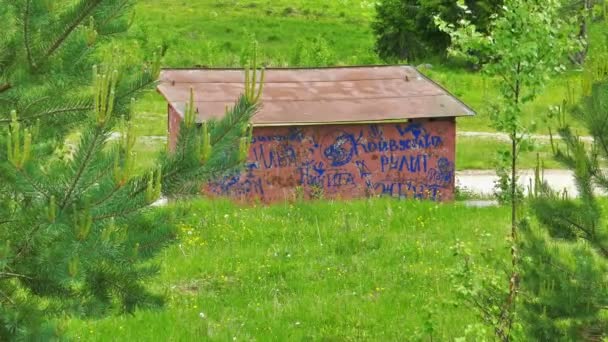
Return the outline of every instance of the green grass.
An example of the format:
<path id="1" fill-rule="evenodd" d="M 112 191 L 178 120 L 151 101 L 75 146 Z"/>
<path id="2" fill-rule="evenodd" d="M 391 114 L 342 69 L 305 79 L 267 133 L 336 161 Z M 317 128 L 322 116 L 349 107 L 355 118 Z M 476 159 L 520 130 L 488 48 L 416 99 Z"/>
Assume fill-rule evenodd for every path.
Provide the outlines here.
<path id="1" fill-rule="evenodd" d="M 136 9 L 137 15 L 137 25 L 134 31 L 147 36 L 150 43 L 167 42 L 171 47 L 165 59 L 166 65 L 183 67 L 198 65 L 219 66 L 241 66 L 240 55 L 253 35 L 262 45 L 266 63 L 273 65 L 283 65 L 289 61 L 297 40 L 323 36 L 332 44 L 337 63 L 344 64 L 357 55 L 370 55 L 370 51 L 373 46 L 373 38 L 368 24 L 373 16 L 373 2 L 361 0 L 338 0 L 334 1 L 316 0 L 247 0 L 243 1 L 227 0 L 189 1 L 160 0 L 139 1 Z"/>
<path id="2" fill-rule="evenodd" d="M 476 170 L 493 169 L 497 163 L 498 151 L 506 151 L 510 150 L 510 143 L 494 139 L 484 138 L 460 137 L 457 139 L 456 158 L 456 164 L 457 170 Z M 518 164 L 520 169 L 531 169 L 537 166 L 537 155 L 542 160 L 543 164 L 546 169 L 560 169 L 565 167 L 553 159 L 553 153 L 549 141 L 537 140 L 534 145 L 534 151 L 520 152 Z"/>
<path id="3" fill-rule="evenodd" d="M 68 326 L 68 338 L 92 341 L 138 341 L 253 340 L 267 341 L 316 340 L 336 341 L 351 340 L 393 341 L 431 338 L 423 329 L 425 322 L 434 326 L 433 340 L 447 341 L 463 335 L 466 326 L 479 320 L 469 308 L 458 305 L 449 274 L 459 261 L 450 248 L 460 241 L 474 247 L 474 251 L 507 258 L 508 252 L 505 240 L 509 227 L 507 208 L 468 208 L 460 204 L 441 204 L 379 199 L 348 202 L 317 202 L 291 205 L 284 204 L 267 207 L 241 207 L 222 201 L 195 201 L 166 209 L 183 216 L 180 241 L 159 255 L 161 274 L 148 286 L 168 298 L 165 309 L 137 312 L 131 316 L 117 316 L 95 321 L 70 320 Z"/>
<path id="4" fill-rule="evenodd" d="M 373 51 L 374 39 L 370 26 L 374 14 L 373 1 L 359 0 L 338 0 L 334 1 L 316 0 L 213 0 L 192 2 L 169 0 L 139 1 L 136 7 L 136 21 L 128 38 L 121 41 L 127 48 L 125 59 L 134 63 L 163 42 L 169 44 L 169 49 L 163 63 L 168 67 L 191 67 L 196 66 L 237 67 L 242 65 L 242 57 L 248 43 L 254 38 L 259 41 L 264 63 L 269 66 L 292 66 L 298 40 L 309 40 L 320 36 L 326 40 L 331 51 L 328 63 L 333 65 L 375 64 L 380 62 Z M 477 117 L 458 119 L 458 131 L 494 131 L 487 106 L 496 102 L 498 91 L 497 80 L 460 68 L 444 65 L 438 62 L 432 68 L 422 70 L 476 110 Z M 539 134 L 547 134 L 550 126 L 546 121 L 549 106 L 561 103 L 569 89 L 578 89 L 580 75 L 576 70 L 553 78 L 534 102 L 528 103 L 524 109 L 523 121 L 528 124 L 536 123 Z M 154 91 L 150 91 L 137 103 L 136 131 L 140 135 L 166 136 L 166 101 Z M 492 169 L 491 158 L 497 153 L 489 147 L 500 147 L 494 143 L 488 144 L 479 139 L 478 148 L 462 148 L 459 152 L 459 169 L 477 168 Z M 599 51 L 604 44 L 608 31 L 608 25 L 600 22 L 591 26 L 591 55 Z M 529 162 L 535 159 L 535 152 L 523 158 L 524 167 L 531 166 Z M 587 133 L 576 120 L 571 120 L 572 125 L 582 134 Z M 148 144 L 142 152 L 148 156 L 151 148 Z M 472 140 L 465 145 L 473 145 Z M 545 155 L 546 148 L 540 151 Z"/>
<path id="5" fill-rule="evenodd" d="M 498 80 L 485 77 L 481 74 L 458 69 L 444 67 L 440 66 L 434 69 L 423 71 L 430 77 L 445 87 L 467 104 L 477 111 L 477 115 L 472 118 L 468 117 L 458 119 L 458 129 L 464 131 L 496 131 L 493 127 L 489 109 L 490 104 L 494 104 L 499 97 Z M 551 80 L 536 99 L 532 102 L 526 104 L 523 109 L 522 122 L 528 127 L 535 125 L 538 129 L 533 133 L 548 134 L 551 127 L 555 132 L 555 122 L 548 121 L 549 107 L 561 104 L 566 95 L 574 90 L 574 96 L 580 96 L 577 91 L 580 87 L 581 71 L 570 71 Z M 577 121 L 570 117 L 570 124 L 585 135 L 586 130 Z"/>
<path id="6" fill-rule="evenodd" d="M 321 36 L 327 40 L 332 53 L 328 63 L 335 65 L 372 64 L 380 62 L 373 51 L 374 39 L 370 26 L 374 14 L 373 1 L 359 0 L 300 0 L 296 1 L 278 0 L 213 0 L 194 2 L 167 0 L 140 1 L 136 8 L 136 20 L 127 43 L 131 52 L 136 45 L 142 48 L 131 54 L 141 57 L 144 50 L 151 50 L 165 41 L 170 47 L 163 63 L 171 67 L 213 66 L 217 67 L 240 66 L 244 50 L 253 37 L 260 42 L 264 63 L 270 66 L 290 66 L 296 51 L 296 42 Z M 493 131 L 486 105 L 494 102 L 498 93 L 496 81 L 487 79 L 478 73 L 454 67 L 443 66 L 439 63 L 425 72 L 478 111 L 477 117 L 459 120 L 459 129 L 470 131 Z M 537 122 L 539 133 L 548 133 L 548 127 L 544 122 L 549 106 L 561 103 L 569 86 L 578 89 L 577 72 L 573 71 L 568 74 L 553 78 L 539 97 L 525 107 L 524 122 Z M 138 110 L 153 118 L 142 125 L 142 131 L 148 133 L 164 132 L 166 104 L 159 95 L 147 95 L 140 103 Z M 600 23 L 591 26 L 591 55 L 604 45 L 608 25 Z"/>

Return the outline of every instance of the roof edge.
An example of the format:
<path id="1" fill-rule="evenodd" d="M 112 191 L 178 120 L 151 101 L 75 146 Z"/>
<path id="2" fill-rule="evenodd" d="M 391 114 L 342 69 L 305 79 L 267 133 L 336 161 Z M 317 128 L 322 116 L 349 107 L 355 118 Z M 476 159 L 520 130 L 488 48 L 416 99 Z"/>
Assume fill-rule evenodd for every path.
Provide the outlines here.
<path id="1" fill-rule="evenodd" d="M 267 70 L 314 70 L 337 69 L 349 69 L 358 68 L 391 67 L 408 67 L 417 70 L 417 68 L 411 65 L 405 64 L 374 64 L 370 65 L 360 65 L 338 66 L 330 66 L 308 67 L 274 67 L 264 68 Z M 222 71 L 220 70 L 232 71 L 245 70 L 241 67 L 214 67 L 196 66 L 194 67 L 171 67 L 161 68 L 161 71 L 168 70 L 166 71 L 175 70 L 209 70 Z"/>
<path id="2" fill-rule="evenodd" d="M 461 117 L 471 116 L 475 116 L 477 113 L 474 109 L 463 101 L 457 96 L 451 92 L 445 87 L 439 83 L 435 81 L 428 76 L 422 72 L 417 68 L 414 68 L 419 75 L 420 75 L 428 81 L 441 89 L 454 99 L 464 107 L 471 112 L 469 113 L 471 114 L 463 115 L 458 115 Z"/>

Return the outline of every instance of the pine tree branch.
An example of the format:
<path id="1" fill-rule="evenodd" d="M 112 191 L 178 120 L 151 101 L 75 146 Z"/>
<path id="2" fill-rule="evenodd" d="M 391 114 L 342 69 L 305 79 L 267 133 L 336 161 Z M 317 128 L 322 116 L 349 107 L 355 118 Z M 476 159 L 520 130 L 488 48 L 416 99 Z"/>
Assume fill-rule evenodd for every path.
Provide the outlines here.
<path id="1" fill-rule="evenodd" d="M 23 177 L 38 193 L 42 194 L 45 198 L 50 199 L 51 195 L 43 189 L 39 187 L 36 183 L 27 173 L 20 169 L 16 168 L 15 169 L 19 174 L 23 176 Z"/>
<path id="2" fill-rule="evenodd" d="M 26 112 L 28 111 L 28 109 L 35 105 L 45 101 L 49 99 L 48 95 L 37 99 L 29 103 L 24 107 L 23 111 Z"/>
<path id="3" fill-rule="evenodd" d="M 28 63 L 32 69 L 36 69 L 36 65 L 33 59 L 30 44 L 29 22 L 30 12 L 30 8 L 31 0 L 26 0 L 24 16 L 23 21 L 23 26 L 24 44 L 26 52 Z"/>
<path id="4" fill-rule="evenodd" d="M 107 201 L 109 199 L 114 196 L 114 194 L 124 187 L 122 186 L 117 185 L 113 189 L 100 199 L 97 201 L 91 204 L 91 208 L 94 208 L 101 205 Z"/>
<path id="5" fill-rule="evenodd" d="M 100 23 L 100 26 L 104 26 L 107 25 L 113 20 L 119 17 L 126 9 L 128 4 L 129 4 L 129 0 L 124 0 L 120 5 L 116 7 L 112 14 L 107 17 L 104 21 Z"/>
<path id="6" fill-rule="evenodd" d="M 568 218 L 563 216 L 561 217 L 566 223 L 570 224 L 584 233 L 588 237 L 584 239 L 587 241 L 598 250 L 600 251 L 605 258 L 608 258 L 608 248 L 600 244 L 596 239 L 596 234 L 583 226 Z"/>
<path id="7" fill-rule="evenodd" d="M 30 234 L 26 235 L 28 237 L 24 243 L 17 249 L 17 252 L 11 261 L 11 262 L 15 263 L 23 254 L 27 249 L 30 244 L 34 239 L 35 234 L 37 234 L 40 230 L 42 228 L 46 225 L 43 224 L 46 222 L 40 222 L 28 233 Z"/>
<path id="8" fill-rule="evenodd" d="M 93 217 L 92 220 L 94 221 L 98 221 L 111 218 L 119 217 L 123 217 L 136 212 L 150 205 L 146 203 L 143 204 L 126 210 L 115 212 Z"/>
<path id="9" fill-rule="evenodd" d="M 13 273 L 9 272 L 0 272 L 0 278 L 17 278 L 34 279 L 30 277 L 20 274 Z"/>
<path id="10" fill-rule="evenodd" d="M 73 181 L 68 189 L 64 198 L 60 206 L 60 209 L 63 210 L 68 203 L 71 197 L 85 170 L 89 164 L 90 159 L 93 157 L 93 153 L 97 145 L 97 141 L 103 132 L 103 127 L 95 128 L 95 133 L 93 139 L 86 152 L 85 157 L 78 170 L 75 176 Z"/>
<path id="11" fill-rule="evenodd" d="M 117 95 L 117 100 L 122 100 L 129 97 L 134 94 L 140 91 L 157 82 L 157 80 L 152 77 L 147 81 L 140 84 L 134 88 L 131 89 L 125 93 L 118 96 Z"/>
<path id="12" fill-rule="evenodd" d="M 45 116 L 52 116 L 50 115 L 69 113 L 76 112 L 80 112 L 93 109 L 93 106 L 81 106 L 79 107 L 65 108 L 46 111 L 24 117 L 18 117 L 17 120 L 20 121 L 25 121 L 39 118 Z M 10 123 L 12 119 L 1 119 L 0 123 Z"/>
<path id="13" fill-rule="evenodd" d="M 11 305 L 15 305 L 15 303 L 7 294 L 2 291 L 0 291 L 0 293 Z"/>
<path id="14" fill-rule="evenodd" d="M 12 88 L 12 85 L 10 83 L 6 83 L 4 84 L 0 84 L 0 93 L 1 93 L 8 90 Z"/>
<path id="15" fill-rule="evenodd" d="M 61 46 L 70 35 L 85 19 L 103 0 L 92 0 L 92 2 L 86 6 L 82 12 L 75 18 L 59 36 L 51 46 L 45 53 L 44 58 L 47 59 Z"/>
<path id="16" fill-rule="evenodd" d="M 86 111 L 94 109 L 92 105 L 90 106 L 82 106 L 69 108 L 65 108 L 47 111 L 32 115 L 24 117 L 17 117 L 19 122 L 35 119 L 41 117 L 67 113 L 73 112 Z M 10 119 L 0 119 L 0 123 L 9 123 L 13 121 Z"/>

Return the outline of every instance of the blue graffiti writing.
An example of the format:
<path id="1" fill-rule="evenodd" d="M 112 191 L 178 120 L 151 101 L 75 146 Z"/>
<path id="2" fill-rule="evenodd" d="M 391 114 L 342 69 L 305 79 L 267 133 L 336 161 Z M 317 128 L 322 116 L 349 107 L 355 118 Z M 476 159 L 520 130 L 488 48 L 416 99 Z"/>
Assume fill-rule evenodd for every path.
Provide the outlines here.
<path id="1" fill-rule="evenodd" d="M 240 182 L 240 175 L 236 175 L 234 176 L 226 176 L 221 180 L 217 182 L 211 184 L 214 192 L 221 195 L 248 195 L 252 194 L 259 195 L 264 195 L 264 190 L 261 178 L 253 179 L 248 179 Z"/>
<path id="2" fill-rule="evenodd" d="M 254 170 L 258 170 L 259 168 L 259 163 L 257 162 L 251 162 L 246 164 L 247 174 L 247 178 L 253 178 L 255 177 L 254 172 Z"/>
<path id="3" fill-rule="evenodd" d="M 419 123 L 413 123 L 404 127 L 398 123 L 396 126 L 397 130 L 402 137 L 406 136 L 407 134 L 411 134 L 413 138 L 409 140 L 408 144 L 409 148 L 413 149 L 418 148 L 436 148 L 442 145 L 442 138 L 439 136 L 434 136 L 428 133 L 426 129 Z"/>
<path id="4" fill-rule="evenodd" d="M 371 124 L 370 127 L 370 133 L 369 137 L 372 139 L 381 139 L 383 136 L 383 132 L 381 128 L 376 124 Z"/>
<path id="5" fill-rule="evenodd" d="M 328 147 L 324 151 L 324 156 L 330 161 L 332 166 L 337 167 L 345 165 L 349 163 L 352 159 L 354 150 L 353 147 L 353 139 L 352 134 L 344 134 L 337 137 L 334 143 Z"/>
<path id="6" fill-rule="evenodd" d="M 355 177 L 351 173 L 338 170 L 328 170 L 321 173 L 310 167 L 303 167 L 299 169 L 300 173 L 300 185 L 305 185 L 312 186 L 310 185 L 320 186 L 325 188 L 351 186 L 355 187 Z"/>
<path id="7" fill-rule="evenodd" d="M 448 187 L 452 184 L 454 177 L 454 164 L 444 157 L 440 157 L 437 164 L 437 169 L 429 169 L 427 180 L 437 184 L 444 188 Z"/>
<path id="8" fill-rule="evenodd" d="M 362 178 L 367 177 L 372 175 L 371 171 L 366 164 L 365 160 L 357 160 L 359 161 L 355 161 L 355 163 L 359 171 L 360 175 Z"/>
<path id="9" fill-rule="evenodd" d="M 388 152 L 395 152 L 419 149 L 437 148 L 443 145 L 442 137 L 429 134 L 420 124 L 411 124 L 404 127 L 400 125 L 395 125 L 403 139 L 385 139 L 378 128 L 370 128 L 371 131 L 370 140 L 363 139 L 365 138 L 362 130 L 357 137 L 351 133 L 344 133 L 337 137 L 332 145 L 325 149 L 324 156 L 330 161 L 332 166 L 337 167 L 345 165 L 352 161 L 353 156 L 357 156 L 361 153 Z M 406 137 L 411 134 L 411 138 Z"/>
<path id="10" fill-rule="evenodd" d="M 304 139 L 304 135 L 301 129 L 291 127 L 287 135 L 283 135 L 257 136 L 252 136 L 252 144 L 258 142 L 271 142 L 276 141 L 274 142 L 293 141 L 300 142 Z"/>
<path id="11" fill-rule="evenodd" d="M 381 195 L 400 198 L 427 199 L 435 201 L 439 199 L 440 191 L 440 186 L 433 184 L 428 185 L 422 184 L 416 184 L 410 181 L 404 182 L 397 182 L 387 181 L 385 182 L 379 182 L 374 185 L 375 191 L 379 191 Z"/>
<path id="12" fill-rule="evenodd" d="M 382 172 L 386 172 L 392 170 L 396 170 L 400 172 L 404 171 L 408 171 L 411 173 L 427 172 L 427 155 L 405 156 L 395 156 L 391 155 L 389 156 L 381 156 L 381 168 Z"/>
<path id="13" fill-rule="evenodd" d="M 261 166 L 262 166 L 266 169 L 277 168 L 281 168 L 293 166 L 297 166 L 297 158 L 296 153 L 293 147 L 289 145 L 280 145 L 275 148 L 271 149 L 266 153 L 264 144 L 259 146 L 253 147 L 254 157 L 256 162 L 261 162 Z"/>

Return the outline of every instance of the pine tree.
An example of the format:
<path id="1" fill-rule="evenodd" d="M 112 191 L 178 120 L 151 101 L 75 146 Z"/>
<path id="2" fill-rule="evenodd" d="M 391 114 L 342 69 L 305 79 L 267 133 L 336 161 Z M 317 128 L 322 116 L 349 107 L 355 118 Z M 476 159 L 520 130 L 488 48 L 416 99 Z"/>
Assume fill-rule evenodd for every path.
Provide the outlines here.
<path id="1" fill-rule="evenodd" d="M 573 105 L 571 100 L 567 100 L 556 111 L 561 142 L 553 141 L 555 157 L 573 171 L 579 195 L 577 200 L 565 198 L 563 194 L 550 189 L 542 180 L 542 169 L 538 168 L 537 184 L 531 200 L 532 207 L 541 225 L 540 229 L 527 224 L 522 228 L 523 236 L 521 246 L 522 252 L 527 256 L 522 263 L 522 318 L 528 337 L 538 340 L 557 340 L 600 341 L 608 337 L 608 225 L 604 208 L 593 193 L 596 186 L 604 191 L 608 190 L 608 175 L 601 165 L 608 155 L 608 65 L 605 55 L 588 63 L 583 89 L 584 95 L 579 104 Z M 593 138 L 590 148 L 576 135 L 564 118 L 567 110 L 572 112 L 575 119 L 584 125 Z"/>
<path id="2" fill-rule="evenodd" d="M 469 0 L 463 1 L 468 6 L 466 11 L 458 4 L 462 1 L 453 0 L 381 0 L 377 2 L 375 19 L 371 26 L 376 37 L 376 50 L 381 58 L 388 61 L 399 60 L 415 60 L 437 56 L 445 56 L 450 43 L 450 36 L 438 29 L 434 22 L 434 16 L 438 15 L 451 24 L 457 24 L 462 18 L 469 17 L 479 31 L 486 32 L 490 27 L 492 15 L 500 11 L 504 0 Z"/>
<path id="3" fill-rule="evenodd" d="M 133 150 L 134 144 L 132 98 L 153 84 L 159 73 L 162 51 L 158 51 L 143 68 L 124 66 L 116 58 L 99 63 L 95 56 L 96 47 L 128 28 L 130 0 L 84 0 L 76 1 L 0 0 L 0 148 L 0 340 L 43 338 L 59 333 L 62 327 L 48 323 L 57 315 L 85 316 L 102 315 L 114 310 L 130 312 L 136 308 L 159 304 L 163 299 L 146 290 L 142 283 L 158 270 L 146 260 L 172 239 L 173 231 L 168 219 L 151 216 L 150 204 L 162 196 L 171 197 L 198 192 L 205 180 L 241 166 L 248 150 L 249 119 L 256 110 L 260 93 L 253 75 L 258 73 L 255 63 L 249 67 L 247 90 L 221 120 L 195 125 L 193 104 L 189 104 L 175 153 L 160 152 L 155 169 L 140 173 L 135 172 Z M 73 153 L 58 153 L 70 134 L 80 136 Z M 114 132 L 121 132 L 119 141 L 109 139 Z"/>

